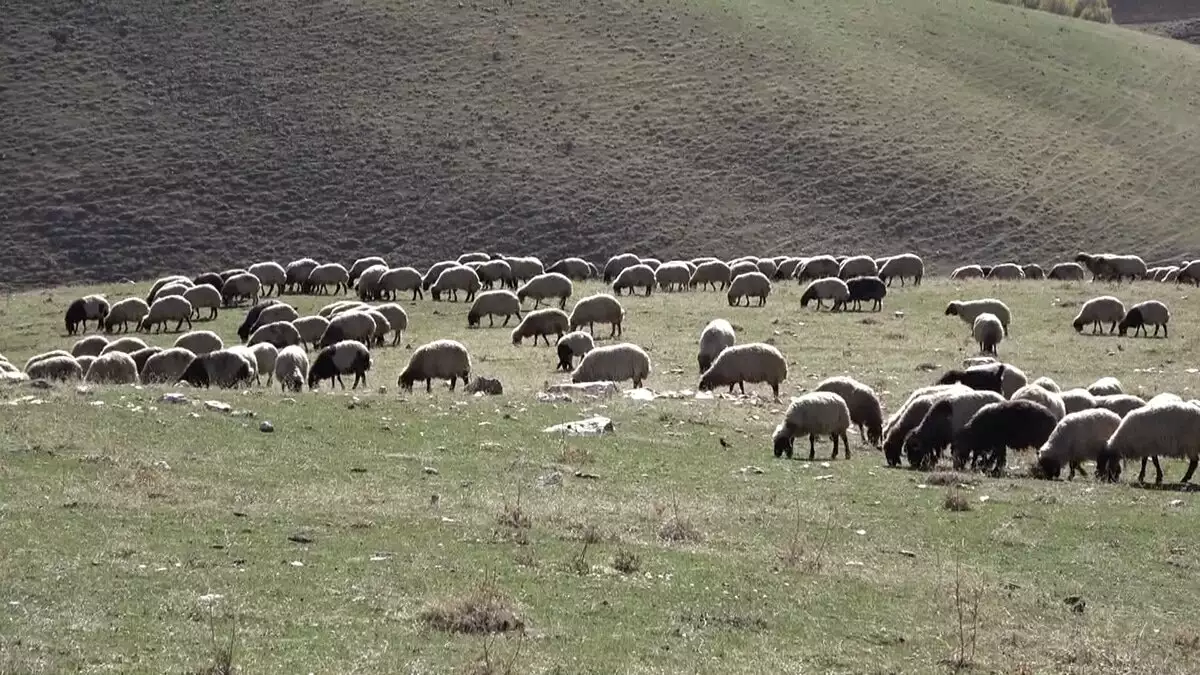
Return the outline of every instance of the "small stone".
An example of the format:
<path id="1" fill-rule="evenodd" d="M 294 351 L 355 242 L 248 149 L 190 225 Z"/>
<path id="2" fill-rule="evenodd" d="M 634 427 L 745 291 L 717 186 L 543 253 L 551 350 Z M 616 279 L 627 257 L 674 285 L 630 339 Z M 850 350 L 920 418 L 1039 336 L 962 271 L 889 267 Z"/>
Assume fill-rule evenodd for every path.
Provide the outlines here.
<path id="1" fill-rule="evenodd" d="M 306 532 L 298 532 L 289 536 L 288 540 L 296 543 L 305 544 L 309 544 L 314 542 L 313 536 Z"/>
<path id="2" fill-rule="evenodd" d="M 597 474 L 580 471 L 576 471 L 573 475 L 578 478 L 583 479 L 593 480 L 597 480 L 601 477 Z"/>
<path id="3" fill-rule="evenodd" d="M 899 551 L 900 555 L 911 558 L 915 558 L 916 556 L 915 552 L 903 549 Z"/>
<path id="4" fill-rule="evenodd" d="M 165 393 L 160 397 L 160 401 L 170 403 L 187 403 L 189 400 L 185 394 L 176 392 L 168 392 L 170 393 Z"/>
<path id="5" fill-rule="evenodd" d="M 222 402 L 213 400 L 209 400 L 204 402 L 205 407 L 214 411 L 227 413 L 232 411 L 232 406 Z"/>
<path id="6" fill-rule="evenodd" d="M 439 475 L 439 471 L 433 467 L 427 466 L 423 468 L 423 472 L 428 475 Z"/>
<path id="7" fill-rule="evenodd" d="M 259 428 L 260 432 L 266 433 L 270 433 L 274 431 L 273 424 L 269 421 L 264 420 L 260 423 Z"/>

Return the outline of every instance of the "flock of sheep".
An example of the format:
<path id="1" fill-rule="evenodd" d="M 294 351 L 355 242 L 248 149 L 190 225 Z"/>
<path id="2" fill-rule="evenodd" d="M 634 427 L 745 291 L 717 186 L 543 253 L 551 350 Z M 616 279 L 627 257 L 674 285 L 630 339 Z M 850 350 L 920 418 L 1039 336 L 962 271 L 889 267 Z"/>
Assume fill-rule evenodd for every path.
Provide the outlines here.
<path id="1" fill-rule="evenodd" d="M 373 347 L 401 342 L 409 317 L 396 301 L 398 294 L 469 302 L 468 327 L 516 320 L 511 343 L 556 339 L 557 367 L 570 372 L 573 383 L 630 381 L 639 387 L 651 374 L 651 359 L 641 347 L 627 342 L 596 346 L 595 325 L 610 325 L 609 338 L 620 337 L 625 311 L 619 298 L 624 293 L 713 289 L 725 291 L 730 306 L 766 303 L 774 283 L 794 279 L 805 285 L 800 304 L 843 310 L 868 302 L 878 312 L 892 282 L 921 284 L 925 263 L 913 253 L 884 258 L 827 256 L 660 261 L 629 254 L 613 256 L 602 268 L 580 258 L 567 258 L 545 268 L 537 258 L 468 253 L 453 261 L 438 262 L 423 273 L 411 267 L 392 268 L 378 256 L 359 259 L 349 268 L 306 258 L 282 265 L 272 262 L 194 277 L 171 276 L 156 280 L 147 298 L 128 297 L 112 304 L 99 294 L 79 298 L 68 305 L 63 319 L 68 336 L 87 332 L 89 321 L 105 333 L 80 337 L 70 350 L 55 350 L 29 358 L 22 373 L 26 378 L 119 384 L 186 382 L 193 386 L 236 387 L 265 377 L 292 392 L 354 375 L 352 388 L 365 383 Z M 1124 459 L 1142 459 L 1142 481 L 1150 459 L 1163 479 L 1158 457 L 1186 457 L 1191 461 L 1183 481 L 1189 481 L 1200 457 L 1200 403 L 1164 393 L 1147 401 L 1125 394 L 1112 378 L 1066 392 L 1046 377 L 1030 383 L 1017 367 L 997 361 L 998 345 L 1008 333 L 1013 313 L 1000 299 L 983 298 L 949 303 L 945 312 L 968 323 L 984 357 L 968 368 L 946 372 L 934 385 L 917 390 L 885 421 L 879 399 L 870 387 L 849 377 L 828 378 L 809 393 L 792 399 L 772 439 L 775 456 L 792 456 L 794 438 L 808 436 L 812 459 L 818 437 L 831 437 L 835 459 L 841 447 L 849 458 L 848 429 L 855 425 L 864 441 L 882 449 L 889 464 L 931 470 L 948 449 L 954 466 L 1004 472 L 1008 449 L 1037 448 L 1033 476 L 1055 477 L 1067 466 L 1072 477 L 1090 460 L 1099 478 L 1116 481 Z M 698 352 L 699 390 L 767 384 L 777 400 L 788 369 L 783 353 L 766 342 L 738 344 L 730 322 L 716 318 L 701 330 Z M 951 278 L 1039 279 L 1122 281 L 1140 279 L 1200 283 L 1200 262 L 1150 270 L 1138 257 L 1084 253 L 1045 272 L 1038 265 L 965 266 L 953 271 Z M 422 381 L 429 392 L 434 379 L 468 383 L 473 363 L 464 344 L 441 338 L 416 348 L 397 380 L 405 391 Z M 1072 326 L 1082 328 L 1166 332 L 1169 310 L 1154 300 L 1127 308 L 1113 296 L 1101 296 L 1084 303 Z M 237 331 L 239 342 L 229 347 L 217 333 L 191 328 L 206 310 L 208 319 L 241 302 L 250 304 Z M 335 299 L 312 316 L 303 316 L 279 298 L 286 293 L 321 295 L 354 291 L 359 299 Z M 169 348 L 154 347 L 127 333 L 169 330 L 190 329 Z M 601 277 L 613 290 L 581 298 L 566 312 L 576 281 Z M 0 371 L 21 372 L 0 355 Z"/>

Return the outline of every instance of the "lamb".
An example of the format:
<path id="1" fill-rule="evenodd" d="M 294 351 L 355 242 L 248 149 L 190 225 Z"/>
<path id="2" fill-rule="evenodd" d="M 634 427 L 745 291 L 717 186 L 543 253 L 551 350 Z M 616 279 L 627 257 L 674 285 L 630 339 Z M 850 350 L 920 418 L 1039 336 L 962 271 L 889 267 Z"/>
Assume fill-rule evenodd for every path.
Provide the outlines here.
<path id="1" fill-rule="evenodd" d="M 1102 331 L 1102 323 L 1110 323 L 1109 334 L 1115 331 L 1117 325 L 1125 316 L 1125 308 L 1123 303 L 1118 299 L 1112 296 L 1101 296 L 1091 299 L 1084 303 L 1071 324 L 1078 333 L 1082 333 L 1084 326 L 1088 324 L 1092 324 L 1092 335 Z"/>
<path id="2" fill-rule="evenodd" d="M 676 290 L 682 291 L 686 289 L 692 275 L 692 271 L 688 264 L 682 261 L 671 261 L 660 266 L 655 272 L 655 280 L 661 290 L 668 292 Z"/>
<path id="3" fill-rule="evenodd" d="M 237 302 L 244 299 L 252 303 L 258 303 L 261 287 L 261 283 L 257 277 L 247 272 L 231 276 L 225 281 L 221 289 L 221 293 L 225 306 L 232 306 Z"/>
<path id="4" fill-rule="evenodd" d="M 65 325 L 68 335 L 73 335 L 82 328 L 83 333 L 87 331 L 87 321 L 96 320 L 98 330 L 103 320 L 107 317 L 110 307 L 106 299 L 99 295 L 88 295 L 71 302 L 65 313 Z"/>
<path id="5" fill-rule="evenodd" d="M 179 381 L 183 381 L 194 387 L 209 387 L 214 384 L 222 388 L 237 388 L 243 382 L 249 383 L 257 369 L 253 359 L 248 355 L 232 349 L 224 349 L 196 356 L 179 376 Z"/>
<path id="6" fill-rule="evenodd" d="M 575 303 L 568 320 L 568 329 L 572 331 L 580 329 L 586 324 L 590 332 L 595 335 L 594 324 L 599 323 L 606 323 L 611 324 L 610 337 L 620 336 L 622 332 L 622 327 L 625 311 L 618 299 L 607 293 L 600 293 L 582 298 Z"/>
<path id="7" fill-rule="evenodd" d="M 364 272 L 369 269 L 376 266 L 380 266 L 387 270 L 388 264 L 382 257 L 376 256 L 369 256 L 357 259 L 353 262 L 347 273 L 349 282 L 352 284 L 361 277 Z"/>
<path id="8" fill-rule="evenodd" d="M 306 348 L 310 345 L 315 345 L 319 340 L 321 336 L 327 329 L 329 325 L 329 320 L 321 316 L 307 316 L 296 319 L 292 323 L 293 327 L 296 329 L 300 339 L 300 344 Z"/>
<path id="9" fill-rule="evenodd" d="M 1180 483 L 1189 483 L 1200 461 L 1200 407 L 1184 402 L 1165 402 L 1152 406 L 1148 405 L 1127 414 L 1121 422 L 1117 429 L 1107 441 L 1104 456 L 1098 463 L 1097 474 L 1101 473 L 1099 466 L 1102 460 L 1107 470 L 1107 479 L 1114 480 L 1119 476 L 1118 460 L 1143 458 L 1142 468 L 1138 478 L 1139 483 L 1144 481 L 1146 468 L 1145 459 L 1151 459 L 1156 471 L 1156 484 L 1162 484 L 1163 474 L 1159 460 L 1160 456 L 1186 458 L 1190 461 Z"/>
<path id="10" fill-rule="evenodd" d="M 806 281 L 833 277 L 837 278 L 840 268 L 840 263 L 833 256 L 823 255 L 809 258 L 800 266 L 796 274 L 800 284 Z"/>
<path id="11" fill-rule="evenodd" d="M 976 317 L 985 312 L 993 314 L 1001 321 L 1004 331 L 1004 337 L 1009 336 L 1009 326 L 1011 322 L 1011 311 L 1005 303 L 992 297 L 968 301 L 955 300 L 947 304 L 945 316 L 957 316 L 965 323 L 973 325 Z"/>
<path id="12" fill-rule="evenodd" d="M 303 258 L 288 263 L 285 268 L 285 290 L 292 292 L 299 290 L 303 290 L 307 291 L 307 281 L 313 270 L 319 266 L 318 262 L 311 258 Z"/>
<path id="13" fill-rule="evenodd" d="M 1076 255 L 1075 261 L 1084 265 L 1093 275 L 1093 280 L 1112 280 L 1119 283 L 1124 277 L 1128 277 L 1132 281 L 1146 277 L 1147 267 L 1143 259 L 1135 255 L 1091 254 L 1082 252 Z"/>
<path id="14" fill-rule="evenodd" d="M 1061 398 L 1064 404 L 1064 408 L 1067 414 L 1068 414 L 1096 407 L 1096 397 L 1085 389 L 1081 388 L 1074 388 L 1061 393 Z"/>
<path id="15" fill-rule="evenodd" d="M 184 292 L 183 296 L 193 307 L 193 319 L 200 320 L 200 309 L 209 309 L 207 320 L 215 320 L 218 315 L 218 310 L 223 304 L 223 300 L 219 290 L 207 284 L 202 284 L 191 287 Z M 282 290 L 282 283 L 275 288 Z"/>
<path id="16" fill-rule="evenodd" d="M 989 279 L 1008 281 L 1024 280 L 1025 276 L 1023 269 L 1018 265 L 1011 263 L 1004 263 L 993 266 L 986 276 Z"/>
<path id="17" fill-rule="evenodd" d="M 625 269 L 632 266 L 641 264 L 640 258 L 632 253 L 624 253 L 611 257 L 606 263 L 603 270 L 603 281 L 607 284 L 613 281 Z"/>
<path id="18" fill-rule="evenodd" d="M 333 284 L 333 294 L 339 294 L 350 291 L 350 283 L 349 274 L 345 267 L 337 263 L 325 263 L 317 266 L 311 270 L 304 284 L 306 291 L 320 294 L 324 294 L 329 290 L 329 286 Z"/>
<path id="19" fill-rule="evenodd" d="M 702 331 L 699 338 L 699 351 L 698 356 L 699 374 L 701 375 L 710 368 L 715 358 L 724 350 L 736 344 L 736 334 L 731 324 L 726 320 L 718 318 L 709 322 Z"/>
<path id="20" fill-rule="evenodd" d="M 422 279 L 422 289 L 427 291 L 436 281 L 442 272 L 448 269 L 461 266 L 457 261 L 441 261 L 432 265 L 426 272 Z"/>
<path id="21" fill-rule="evenodd" d="M 861 276 L 846 280 L 849 296 L 847 302 L 854 304 L 855 311 L 861 311 L 861 302 L 868 301 L 873 302 L 872 311 L 882 311 L 882 300 L 886 297 L 887 289 L 883 280 L 878 277 L 870 276 Z"/>
<path id="22" fill-rule="evenodd" d="M 31 359 L 32 363 L 26 364 L 25 373 L 31 380 L 63 381 L 82 379 L 84 372 L 78 361 L 70 355 L 57 354 L 35 360 Z"/>
<path id="23" fill-rule="evenodd" d="M 179 275 L 170 275 L 156 280 L 148 294 L 145 301 L 148 306 L 152 304 L 158 297 L 160 291 L 168 285 L 177 284 L 191 284 L 199 282 L 193 282 L 185 276 Z M 224 280 L 219 280 L 217 284 L 223 284 Z M 218 275 L 217 279 L 221 279 Z"/>
<path id="24" fill-rule="evenodd" d="M 1007 465 L 1007 450 L 1041 446 L 1049 437 L 1058 422 L 1051 413 L 1040 404 L 1027 400 L 1010 400 L 985 405 L 955 434 L 952 444 L 952 451 L 955 469 L 962 469 L 970 458 L 974 466 L 982 460 L 982 468 L 992 467 L 992 475 L 1001 476 Z"/>
<path id="25" fill-rule="evenodd" d="M 497 283 L 503 287 L 512 285 L 513 273 L 511 265 L 503 259 L 496 259 L 480 263 L 474 267 L 480 279 L 483 289 L 494 289 Z M 587 270 L 585 262 L 582 269 Z"/>
<path id="26" fill-rule="evenodd" d="M 618 343 L 593 349 L 585 355 L 572 374 L 572 382 L 576 383 L 606 381 L 619 382 L 631 379 L 634 387 L 640 387 L 652 372 L 651 361 L 645 351 L 637 345 L 630 343 Z"/>
<path id="27" fill-rule="evenodd" d="M 120 338 L 110 342 L 100 351 L 100 356 L 115 351 L 130 354 L 136 351 L 148 347 L 147 343 L 139 338 L 129 336 Z"/>
<path id="28" fill-rule="evenodd" d="M 149 308 L 149 312 L 142 320 L 140 329 L 146 332 L 150 331 L 151 327 L 157 326 L 157 331 L 161 332 L 172 319 L 177 321 L 175 332 L 182 331 L 182 325 L 186 322 L 190 331 L 192 324 L 191 320 L 192 310 L 191 303 L 181 296 L 169 296 L 157 299 Z"/>
<path id="29" fill-rule="evenodd" d="M 113 351 L 101 355 L 91 364 L 86 373 L 85 381 L 98 384 L 136 384 L 138 380 L 138 370 L 133 358 L 127 353 L 119 351 Z"/>
<path id="30" fill-rule="evenodd" d="M 983 278 L 984 274 L 982 267 L 978 265 L 966 265 L 954 269 L 950 275 L 950 279 L 959 281 L 963 280 Z"/>
<path id="31" fill-rule="evenodd" d="M 134 362 L 138 372 L 140 373 L 148 359 L 164 350 L 160 347 L 156 346 L 150 346 L 136 351 L 129 354 Z"/>
<path id="32" fill-rule="evenodd" d="M 1047 276 L 1044 270 L 1039 264 L 1027 264 L 1020 267 L 1026 280 L 1043 280 Z"/>
<path id="33" fill-rule="evenodd" d="M 555 344 L 559 360 L 556 370 L 560 369 L 569 372 L 574 368 L 573 361 L 575 356 L 582 357 L 595 348 L 594 340 L 591 334 L 580 330 L 564 334 Z"/>
<path id="34" fill-rule="evenodd" d="M 369 345 L 376 332 L 376 321 L 363 311 L 353 310 L 336 315 L 331 319 L 328 327 L 319 340 L 316 346 L 320 348 L 327 347 L 344 340 L 357 340 L 365 345 Z M 277 344 L 278 347 L 287 346 Z"/>
<path id="35" fill-rule="evenodd" d="M 806 308 L 811 301 L 816 300 L 818 310 L 823 306 L 823 300 L 832 300 L 831 310 L 835 311 L 842 307 L 849 299 L 849 288 L 844 281 L 835 277 L 826 277 L 810 282 L 801 296 L 801 306 Z"/>
<path id="36" fill-rule="evenodd" d="M 106 333 L 112 333 L 119 324 L 122 332 L 128 331 L 130 321 L 136 330 L 141 322 L 150 312 L 149 306 L 140 298 L 131 297 L 118 301 L 112 305 L 104 321 L 104 329 Z"/>
<path id="37" fill-rule="evenodd" d="M 975 318 L 972 330 L 974 338 L 977 343 L 982 354 L 998 355 L 998 345 L 1004 337 L 1004 330 L 1002 322 L 992 313 L 985 312 L 980 314 Z"/>
<path id="38" fill-rule="evenodd" d="M 424 380 L 426 384 L 426 392 L 431 392 L 431 379 L 444 379 L 449 381 L 451 392 L 455 387 L 457 379 L 461 379 L 465 386 L 468 380 L 472 366 L 469 354 L 465 346 L 455 340 L 439 339 L 421 346 L 412 353 L 408 363 L 399 375 L 398 384 L 402 389 L 411 392 L 416 381 Z"/>
<path id="39" fill-rule="evenodd" d="M 260 328 L 268 324 L 279 322 L 290 322 L 299 318 L 299 313 L 289 304 L 279 302 L 263 308 L 249 330 L 251 335 Z"/>
<path id="40" fill-rule="evenodd" d="M 1134 395 L 1122 394 L 1109 394 L 1095 397 L 1095 407 L 1110 410 L 1123 418 L 1129 413 L 1146 405 L 1146 401 L 1139 397 Z"/>
<path id="41" fill-rule="evenodd" d="M 400 305 L 393 303 L 383 303 L 372 308 L 384 316 L 393 333 L 392 346 L 398 345 L 402 341 L 404 333 L 408 328 L 408 317 L 406 312 Z"/>
<path id="42" fill-rule="evenodd" d="M 814 387 L 814 391 L 827 391 L 835 393 L 842 397 L 849 409 L 852 424 L 858 427 L 860 439 L 875 447 L 880 447 L 882 436 L 883 415 L 881 403 L 875 391 L 867 385 L 853 378 L 846 376 L 835 376 L 823 380 Z"/>
<path id="43" fill-rule="evenodd" d="M 99 356 L 108 343 L 107 339 L 100 335 L 95 335 L 83 338 L 75 342 L 70 351 L 71 356 L 75 357 L 84 356 Z"/>
<path id="44" fill-rule="evenodd" d="M 458 290 L 466 293 L 465 301 L 472 301 L 482 286 L 477 273 L 469 267 L 462 265 L 448 268 L 441 272 L 429 290 L 434 301 L 439 301 L 441 294 L 448 293 L 454 302 L 458 302 Z"/>
<path id="45" fill-rule="evenodd" d="M 788 368 L 785 359 L 779 350 L 771 345 L 759 342 L 730 346 L 720 352 L 713 361 L 709 368 L 703 372 L 699 380 L 698 389 L 702 391 L 709 391 L 717 387 L 727 385 L 732 393 L 734 385 L 739 386 L 741 393 L 745 395 L 745 382 L 758 383 L 765 382 L 771 387 L 775 400 L 779 398 L 780 384 L 787 378 Z"/>
<path id="46" fill-rule="evenodd" d="M 619 273 L 611 285 L 615 295 L 620 296 L 623 289 L 629 289 L 631 295 L 635 293 L 637 288 L 645 288 L 645 295 L 648 296 L 652 293 L 655 282 L 654 270 L 646 265 L 640 263 L 625 268 Z"/>
<path id="47" fill-rule="evenodd" d="M 1030 471 L 1031 477 L 1045 479 L 1058 479 L 1064 464 L 1069 467 L 1068 480 L 1072 480 L 1077 472 L 1087 476 L 1081 466 L 1082 462 L 1092 460 L 1097 462 L 1097 477 L 1108 478 L 1113 474 L 1107 465 L 1106 442 L 1115 432 L 1121 423 L 1121 417 L 1111 411 L 1103 409 L 1089 409 L 1065 415 L 1058 423 L 1046 441 L 1040 448 L 1035 462 Z"/>
<path id="48" fill-rule="evenodd" d="M 764 306 L 772 290 L 772 285 L 767 275 L 757 271 L 747 273 L 735 276 L 727 293 L 727 299 L 730 306 L 740 306 L 741 299 L 745 298 L 749 308 L 752 297 L 758 299 L 758 306 Z"/>
<path id="49" fill-rule="evenodd" d="M 1030 400 L 1043 406 L 1055 417 L 1056 421 L 1062 419 L 1067 414 L 1065 404 L 1059 394 L 1035 385 L 1025 385 L 1012 394 L 1009 400 Z"/>
<path id="50" fill-rule="evenodd" d="M 688 282 L 689 288 L 694 288 L 698 285 L 705 289 L 710 285 L 716 290 L 725 290 L 731 281 L 731 268 L 724 262 L 717 259 L 698 263 Z"/>
<path id="51" fill-rule="evenodd" d="M 527 312 L 518 326 L 511 333 L 512 345 L 520 345 L 524 338 L 533 337 L 535 347 L 540 336 L 549 347 L 549 334 L 555 334 L 557 339 L 569 331 L 569 316 L 559 308 L 544 308 Z"/>
<path id="52" fill-rule="evenodd" d="M 952 444 L 954 436 L 982 407 L 1005 400 L 998 392 L 966 390 L 950 392 L 931 403 L 919 423 L 908 432 L 903 441 L 903 450 L 913 468 L 927 470 L 935 467 L 944 450 Z"/>
<path id="53" fill-rule="evenodd" d="M 1088 392 L 1094 396 L 1100 396 L 1120 394 L 1125 393 L 1123 386 L 1117 378 L 1113 377 L 1101 377 L 1086 388 Z"/>
<path id="54" fill-rule="evenodd" d="M 547 273 L 552 272 L 562 274 L 572 280 L 585 280 L 591 277 L 591 271 L 586 261 L 577 257 L 569 257 L 558 261 L 545 269 Z"/>
<path id="55" fill-rule="evenodd" d="M 1146 327 L 1152 325 L 1155 329 L 1154 336 L 1157 336 L 1161 326 L 1164 338 L 1170 337 L 1167 331 L 1170 313 L 1165 304 L 1156 300 L 1147 300 L 1135 305 L 1128 310 L 1118 325 L 1119 336 L 1125 336 L 1130 328 L 1134 329 L 1133 336 L 1137 336 L 1139 332 L 1149 337 L 1149 333 Z"/>
<path id="56" fill-rule="evenodd" d="M 413 301 L 424 297 L 422 277 L 416 269 L 411 267 L 391 268 L 379 278 L 378 285 L 379 296 L 391 300 L 395 300 L 397 292 L 411 291 Z"/>
<path id="57" fill-rule="evenodd" d="M 541 302 L 553 298 L 558 298 L 559 309 L 565 309 L 565 302 L 573 294 L 573 285 L 570 279 L 560 273 L 544 273 L 534 277 L 520 287 L 517 291 L 516 296 L 519 302 L 523 303 L 527 297 L 535 300 L 535 309 L 539 307 Z"/>
<path id="58" fill-rule="evenodd" d="M 310 368 L 309 361 L 304 349 L 297 345 L 291 345 L 279 351 L 275 359 L 274 374 L 275 380 L 280 384 L 281 392 L 300 392 L 305 382 L 306 376 Z"/>
<path id="59" fill-rule="evenodd" d="M 185 348 L 177 346 L 159 352 L 150 356 L 143 364 L 140 371 L 140 381 L 144 384 L 173 383 L 178 382 L 197 355 Z"/>
<path id="60" fill-rule="evenodd" d="M 1075 262 L 1064 262 L 1055 264 L 1047 274 L 1047 279 L 1053 280 L 1072 281 L 1082 281 L 1087 277 L 1083 266 Z"/>
<path id="61" fill-rule="evenodd" d="M 874 277 L 878 276 L 878 267 L 874 259 L 868 256 L 863 255 L 861 256 L 854 256 L 846 258 L 840 265 L 836 276 L 841 279 L 847 281 L 850 279 L 858 277 Z"/>
<path id="62" fill-rule="evenodd" d="M 247 269 L 248 273 L 258 278 L 261 288 L 266 289 L 263 295 L 270 295 L 272 291 L 277 295 L 282 295 L 283 288 L 287 280 L 287 273 L 284 267 L 276 262 L 269 261 L 253 264 Z"/>
<path id="63" fill-rule="evenodd" d="M 788 459 L 792 459 L 794 438 L 799 435 L 808 435 L 810 442 L 809 461 L 815 460 L 815 440 L 818 435 L 829 435 L 833 443 L 832 458 L 837 459 L 840 439 L 845 450 L 845 458 L 850 460 L 850 448 L 847 432 L 851 423 L 850 412 L 846 403 L 838 394 L 826 391 L 808 393 L 792 399 L 782 423 L 776 427 L 773 437 L 773 451 L 776 459 L 786 454 Z"/>

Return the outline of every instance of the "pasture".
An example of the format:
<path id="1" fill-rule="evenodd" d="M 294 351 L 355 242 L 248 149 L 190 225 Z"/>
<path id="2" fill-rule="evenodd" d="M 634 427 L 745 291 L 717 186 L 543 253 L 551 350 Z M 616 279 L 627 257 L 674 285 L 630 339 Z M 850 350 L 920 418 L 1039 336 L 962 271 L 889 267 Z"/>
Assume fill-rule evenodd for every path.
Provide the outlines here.
<path id="1" fill-rule="evenodd" d="M 1200 637 L 1189 610 L 1198 602 L 1195 498 L 1185 491 L 1118 484 L 1037 481 L 1020 476 L 1031 454 L 1011 453 L 1007 479 L 892 469 L 852 431 L 852 459 L 828 460 L 829 441 L 818 444 L 817 462 L 774 460 L 768 439 L 787 401 L 830 375 L 849 374 L 877 389 L 888 414 L 913 390 L 977 352 L 966 324 L 942 314 L 948 300 L 998 296 L 1013 308 L 1012 334 L 999 346 L 1001 360 L 1072 387 L 1114 374 L 1130 393 L 1194 396 L 1200 320 L 1191 288 L 1153 283 L 951 282 L 930 278 L 920 287 L 892 287 L 881 313 L 801 310 L 796 282 L 778 282 L 765 308 L 728 307 L 723 293 L 687 292 L 625 298 L 624 339 L 646 348 L 655 368 L 645 386 L 657 392 L 695 389 L 697 333 L 713 317 L 728 318 L 742 342 L 771 341 L 788 357 L 783 404 L 757 384 L 746 397 L 693 398 L 536 400 L 546 382 L 562 381 L 553 348 L 511 345 L 508 328 L 466 329 L 466 303 L 401 300 L 411 323 L 401 347 L 375 348 L 368 389 L 280 394 L 278 388 L 197 391 L 181 387 L 0 387 L 0 673 L 105 672 L 213 672 L 226 654 L 239 672 L 871 673 L 952 671 L 1022 673 L 1189 673 L 1198 668 Z M 19 366 L 34 353 L 72 345 L 61 324 L 67 302 L 86 293 L 145 296 L 149 283 L 39 290 L 0 298 L 0 351 Z M 470 396 L 441 385 L 400 394 L 395 379 L 413 347 L 447 336 L 470 348 L 475 374 L 501 378 L 503 396 Z M 1171 339 L 1078 336 L 1069 325 L 1080 302 L 1108 292 L 1131 304 L 1154 297 L 1172 307 Z M 477 599 L 509 606 L 524 628 L 489 637 L 440 630 L 429 619 Z M 615 432 L 599 437 L 563 437 L 541 429 L 595 414 L 613 419 Z M 226 309 L 210 327 L 232 344 L 243 311 Z M 333 298 L 284 296 L 304 316 Z M 576 283 L 575 299 L 604 288 L 597 282 Z M 1168 482 L 1179 480 L 1184 464 L 1164 462 Z M 229 403 L 233 414 L 206 410 L 205 399 Z M 184 392 L 190 404 L 164 403 L 164 392 Z M 151 334 L 147 342 L 167 346 L 177 336 Z"/>

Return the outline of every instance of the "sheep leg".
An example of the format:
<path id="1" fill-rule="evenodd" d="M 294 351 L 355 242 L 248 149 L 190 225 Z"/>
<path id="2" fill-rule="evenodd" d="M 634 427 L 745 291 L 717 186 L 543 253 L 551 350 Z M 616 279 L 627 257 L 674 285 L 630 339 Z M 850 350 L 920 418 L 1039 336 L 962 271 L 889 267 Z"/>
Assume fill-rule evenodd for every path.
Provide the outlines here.
<path id="1" fill-rule="evenodd" d="M 844 449 L 844 453 L 845 459 L 849 460 L 851 458 L 850 445 L 847 435 L 844 430 L 841 434 L 842 444 Z"/>
<path id="2" fill-rule="evenodd" d="M 815 458 L 815 442 L 816 434 L 809 434 L 810 444 L 810 450 L 809 461 L 813 461 Z"/>
<path id="3" fill-rule="evenodd" d="M 345 389 L 344 382 L 340 376 L 340 373 L 336 373 L 334 377 L 343 390 Z M 332 388 L 332 383 L 331 386 Z"/>
<path id="4" fill-rule="evenodd" d="M 1188 467 L 1184 475 L 1179 482 L 1183 483 L 1189 483 L 1193 476 L 1198 464 L 1200 464 L 1200 458 L 1194 456 L 1190 459 Z"/>
<path id="5" fill-rule="evenodd" d="M 838 434 L 834 433 L 830 435 L 833 445 L 833 449 L 831 459 L 836 459 L 838 455 L 839 451 L 839 439 Z"/>
<path id="6" fill-rule="evenodd" d="M 427 393 L 431 393 L 431 378 L 426 378 L 426 383 Z"/>
<path id="7" fill-rule="evenodd" d="M 1139 473 L 1138 479 L 1138 483 L 1143 483 L 1145 478 L 1146 469 L 1147 469 L 1148 458 L 1144 457 L 1143 456 L 1141 464 L 1141 469 Z"/>
<path id="8" fill-rule="evenodd" d="M 994 477 L 998 477 L 1002 476 L 1007 466 L 1007 446 L 1000 446 L 994 454 L 995 460 L 995 464 L 992 472 Z"/>
<path id="9" fill-rule="evenodd" d="M 773 395 L 775 400 L 779 399 L 779 382 L 772 382 L 770 385 L 773 391 Z"/>
<path id="10" fill-rule="evenodd" d="M 741 394 L 744 395 L 746 394 L 744 386 L 744 380 L 738 380 L 738 385 L 740 389 Z"/>

